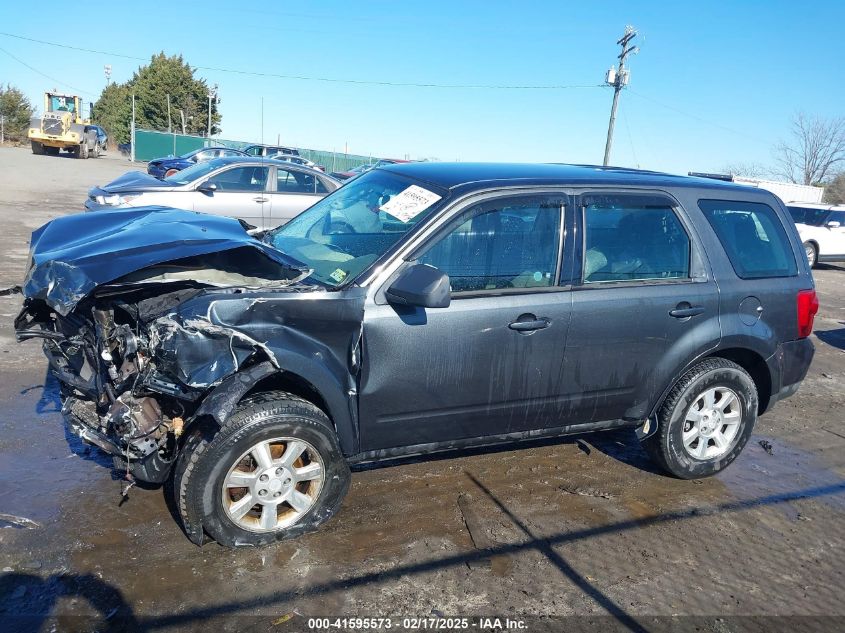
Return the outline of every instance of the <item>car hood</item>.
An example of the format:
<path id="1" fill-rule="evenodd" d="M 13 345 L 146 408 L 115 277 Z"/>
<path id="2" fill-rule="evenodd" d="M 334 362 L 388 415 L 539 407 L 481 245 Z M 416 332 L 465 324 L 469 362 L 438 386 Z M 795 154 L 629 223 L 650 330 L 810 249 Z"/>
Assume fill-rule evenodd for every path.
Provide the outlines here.
<path id="1" fill-rule="evenodd" d="M 61 315 L 66 315 L 97 287 L 149 267 L 186 258 L 240 249 L 257 250 L 261 259 L 275 268 L 278 280 L 293 283 L 308 275 L 310 271 L 299 262 L 248 234 L 243 224 L 236 219 L 162 207 L 141 207 L 136 209 L 77 214 L 58 218 L 44 225 L 32 234 L 29 267 L 23 287 L 23 295 L 29 299 L 40 299 Z"/>
<path id="2" fill-rule="evenodd" d="M 132 171 L 124 174 L 105 186 L 98 189 L 107 193 L 116 193 L 135 192 L 149 190 L 170 190 L 179 188 L 170 183 L 158 179 L 146 173 L 138 171 Z"/>

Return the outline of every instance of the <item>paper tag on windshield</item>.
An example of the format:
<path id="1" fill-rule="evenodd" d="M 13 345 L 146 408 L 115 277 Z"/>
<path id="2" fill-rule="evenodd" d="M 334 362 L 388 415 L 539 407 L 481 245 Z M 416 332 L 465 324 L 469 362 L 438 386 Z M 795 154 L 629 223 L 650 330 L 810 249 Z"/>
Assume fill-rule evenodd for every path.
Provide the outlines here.
<path id="1" fill-rule="evenodd" d="M 378 208 L 403 222 L 407 223 L 442 198 L 442 197 L 416 185 L 412 185 Z"/>

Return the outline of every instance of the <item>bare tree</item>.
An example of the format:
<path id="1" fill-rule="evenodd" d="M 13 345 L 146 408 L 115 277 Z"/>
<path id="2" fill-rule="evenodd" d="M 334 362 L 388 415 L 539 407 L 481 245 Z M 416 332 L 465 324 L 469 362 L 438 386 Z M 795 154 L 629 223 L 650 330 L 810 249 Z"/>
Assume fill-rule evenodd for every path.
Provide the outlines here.
<path id="1" fill-rule="evenodd" d="M 773 175 L 771 169 L 761 164 L 754 162 L 737 162 L 727 164 L 722 167 L 721 172 L 722 173 L 749 178 L 762 179 L 770 178 Z"/>
<path id="2" fill-rule="evenodd" d="M 790 142 L 780 142 L 775 148 L 776 174 L 794 183 L 809 185 L 823 182 L 832 175 L 837 165 L 845 161 L 845 118 L 841 117 L 826 119 L 816 116 L 810 116 L 800 112 L 792 118 Z"/>

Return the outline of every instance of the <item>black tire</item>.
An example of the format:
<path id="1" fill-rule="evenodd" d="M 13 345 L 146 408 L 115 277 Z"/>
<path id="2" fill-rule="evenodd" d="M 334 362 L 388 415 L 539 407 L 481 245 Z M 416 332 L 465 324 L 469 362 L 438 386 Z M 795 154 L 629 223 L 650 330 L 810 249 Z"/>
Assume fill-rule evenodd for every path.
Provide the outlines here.
<path id="1" fill-rule="evenodd" d="M 173 491 L 178 509 L 190 539 L 200 544 L 199 525 L 216 541 L 225 547 L 259 546 L 294 537 L 315 530 L 337 512 L 350 484 L 350 471 L 338 444 L 334 429 L 324 412 L 311 403 L 288 393 L 275 391 L 255 395 L 243 401 L 221 429 L 216 432 L 208 427 L 198 429 L 186 440 L 174 473 Z M 306 442 L 318 452 L 324 471 L 322 485 L 312 506 L 293 524 L 270 532 L 256 532 L 245 529 L 228 516 L 223 504 L 223 484 L 229 471 L 255 443 L 278 437 L 288 437 Z"/>
<path id="2" fill-rule="evenodd" d="M 89 155 L 89 147 L 85 141 L 78 146 L 77 150 L 76 157 L 80 159 L 88 159 Z"/>
<path id="3" fill-rule="evenodd" d="M 818 262 L 818 247 L 813 243 L 808 241 L 803 243 L 804 250 L 807 256 L 808 262 L 810 269 L 815 268 Z"/>
<path id="4" fill-rule="evenodd" d="M 42 143 L 32 140 L 31 145 L 32 153 L 38 155 L 44 155 L 44 146 Z"/>
<path id="5" fill-rule="evenodd" d="M 93 157 L 95 158 L 99 158 L 101 154 L 101 149 L 99 143 L 95 143 L 93 150 Z"/>
<path id="6" fill-rule="evenodd" d="M 737 364 L 723 358 L 710 358 L 699 363 L 686 372 L 675 384 L 660 407 L 657 414 L 657 431 L 642 442 L 644 447 L 654 461 L 667 472 L 682 479 L 697 479 L 713 475 L 727 467 L 741 453 L 751 434 L 757 417 L 758 397 L 756 386 L 750 375 Z M 707 459 L 700 459 L 691 455 L 683 445 L 683 434 L 688 410 L 699 397 L 710 389 L 722 387 L 733 391 L 739 401 L 738 410 L 741 416 L 738 430 L 723 454 Z"/>
<path id="7" fill-rule="evenodd" d="M 58 156 L 60 153 L 60 148 L 48 146 L 44 146 L 44 152 L 49 155 L 52 156 Z"/>

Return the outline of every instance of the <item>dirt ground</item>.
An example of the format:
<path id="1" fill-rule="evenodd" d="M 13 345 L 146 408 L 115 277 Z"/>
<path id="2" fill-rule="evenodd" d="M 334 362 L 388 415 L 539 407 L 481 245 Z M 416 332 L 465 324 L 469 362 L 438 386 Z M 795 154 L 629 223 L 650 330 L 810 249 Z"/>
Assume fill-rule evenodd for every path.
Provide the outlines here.
<path id="1" fill-rule="evenodd" d="M 682 482 L 655 472 L 630 432 L 586 435 L 515 450 L 476 451 L 356 472 L 341 512 L 318 533 L 263 549 L 229 551 L 212 543 L 199 549 L 188 541 L 172 517 L 162 490 L 133 488 L 122 502 L 121 483 L 106 457 L 66 433 L 60 419 L 55 380 L 45 376 L 46 363 L 37 342 L 15 343 L 11 323 L 20 306 L 20 296 L 0 296 L 0 623 L 5 630 L 243 630 L 308 631 L 311 616 L 508 616 L 531 630 L 679 630 L 734 631 L 759 625 L 759 630 L 843 630 L 845 618 L 845 268 L 829 266 L 815 272 L 822 308 L 816 320 L 816 359 L 799 393 L 760 419 L 753 440 L 738 461 L 717 478 Z M 132 167 L 124 158 L 78 159 L 32 155 L 28 150 L 0 148 L 0 288 L 22 282 L 30 232 L 54 216 L 80 211 L 88 187 L 108 181 Z"/>

